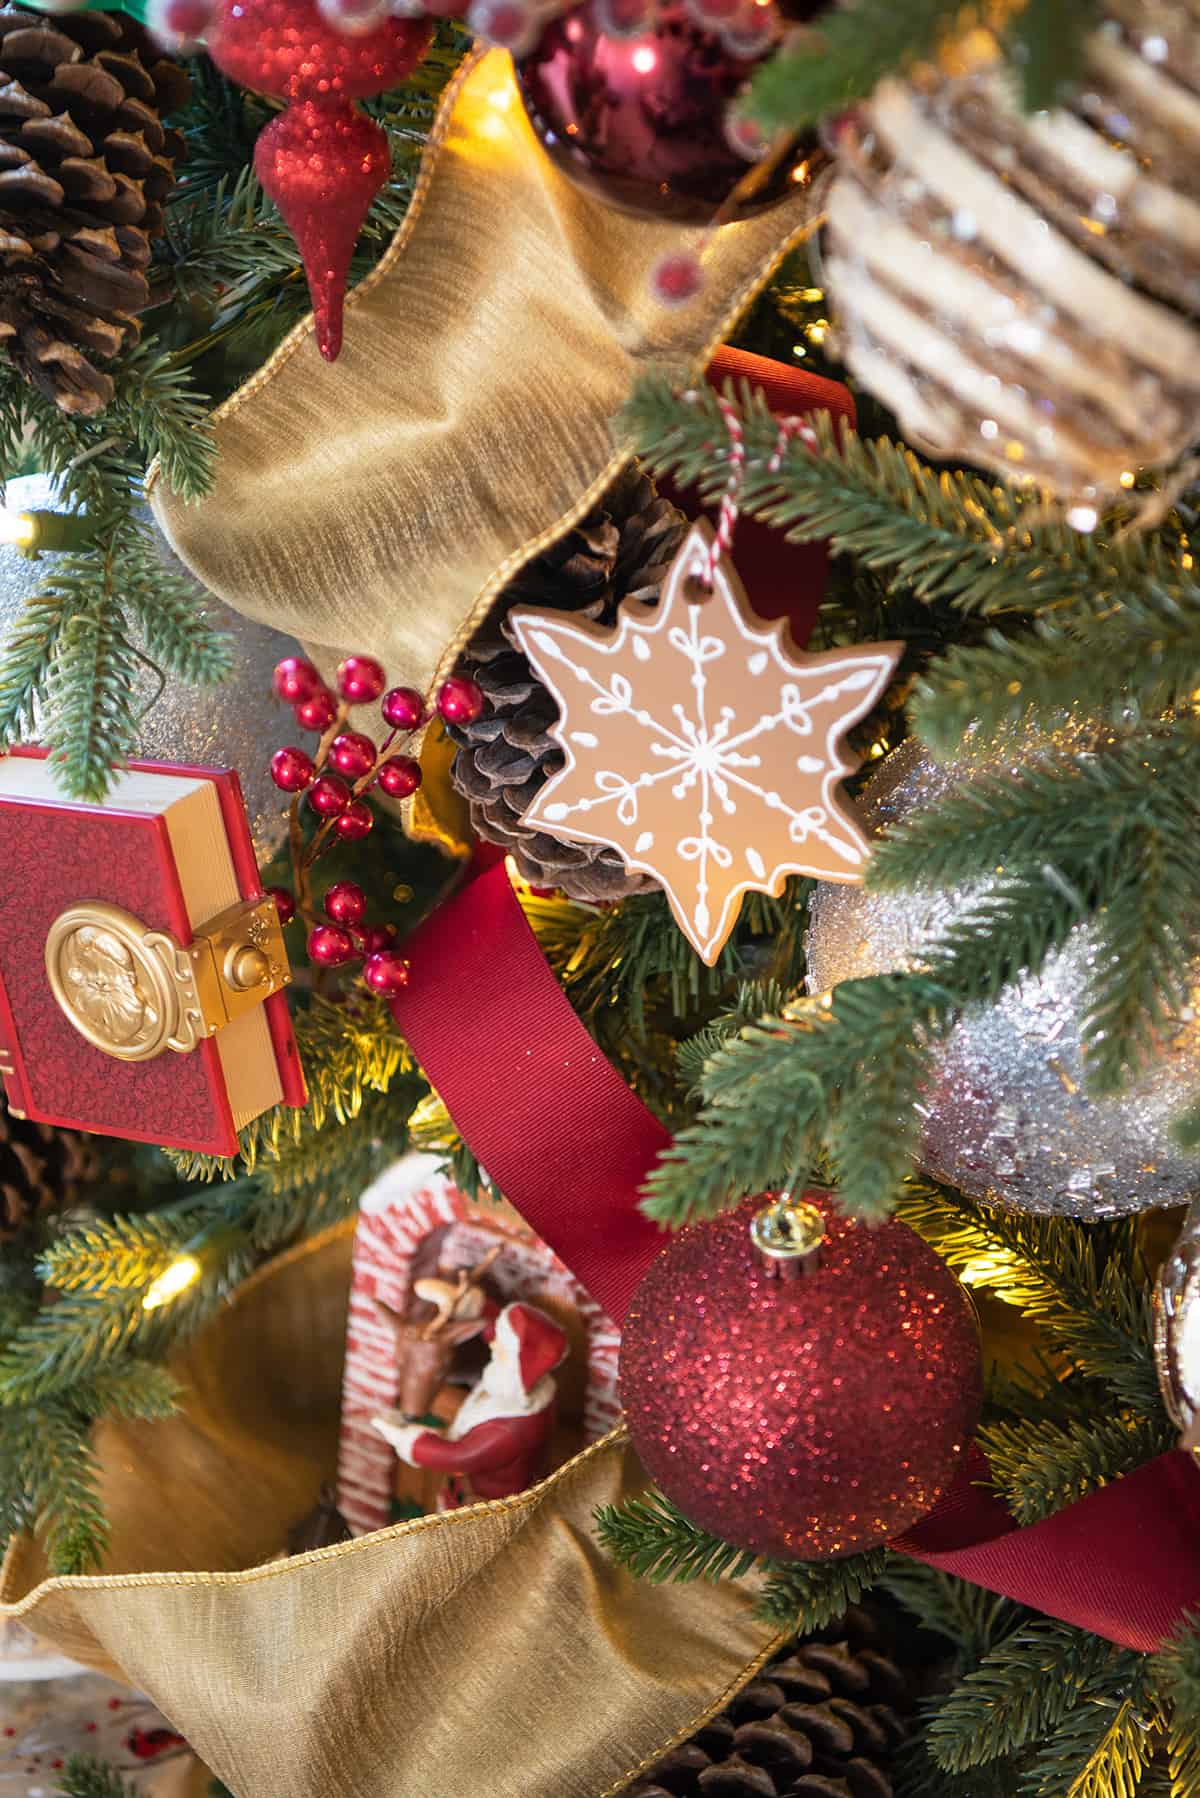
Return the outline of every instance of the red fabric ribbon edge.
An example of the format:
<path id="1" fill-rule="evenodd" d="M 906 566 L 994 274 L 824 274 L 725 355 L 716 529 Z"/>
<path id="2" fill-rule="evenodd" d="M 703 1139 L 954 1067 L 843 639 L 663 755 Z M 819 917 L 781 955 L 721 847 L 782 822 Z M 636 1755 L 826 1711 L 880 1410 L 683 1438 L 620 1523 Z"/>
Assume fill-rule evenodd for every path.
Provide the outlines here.
<path id="1" fill-rule="evenodd" d="M 584 1284 L 607 1313 L 618 1320 L 664 1237 L 638 1208 L 639 1188 L 671 1138 L 590 1038 L 542 954 L 501 862 L 495 863 L 434 912 L 409 940 L 413 976 L 407 989 L 392 1002 L 393 1015 L 459 1130 L 501 1191 Z M 893 1547 L 909 1555 L 1129 1648 L 1153 1651 L 1200 1597 L 1200 1476 L 1189 1455 L 1168 1453 L 1039 1523 L 1016 1529 L 1006 1509 L 984 1485 L 987 1464 L 977 1451 L 933 1512 Z"/>

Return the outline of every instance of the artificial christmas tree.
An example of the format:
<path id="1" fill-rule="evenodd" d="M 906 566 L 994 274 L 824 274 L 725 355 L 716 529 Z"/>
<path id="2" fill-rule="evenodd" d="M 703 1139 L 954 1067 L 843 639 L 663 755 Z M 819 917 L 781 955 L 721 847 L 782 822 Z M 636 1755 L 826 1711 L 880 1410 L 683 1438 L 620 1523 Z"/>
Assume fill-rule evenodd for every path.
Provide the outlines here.
<path id="1" fill-rule="evenodd" d="M 287 839 L 264 879 L 295 968 L 286 1003 L 310 1098 L 200 1135 L 170 1106 L 123 1120 L 181 1148 L 132 1150 L 79 1208 L 19 1229 L 0 1248 L 0 1513 L 7 1615 L 145 1685 L 238 1797 L 430 1798 L 430 1775 L 460 1798 L 596 1798 L 631 1790 L 801 1798 L 1192 1798 L 1200 1783 L 1200 1478 L 1194 1464 L 1196 1231 L 1166 1204 L 1200 1192 L 1200 1120 L 1192 1071 L 1200 909 L 1196 790 L 1200 653 L 1193 449 L 1195 7 L 1160 0 L 1092 13 L 1028 0 L 987 18 L 853 0 L 780 35 L 739 5 L 472 6 L 467 26 L 517 47 L 523 71 L 422 8 L 181 5 L 165 8 L 172 37 L 214 29 L 177 122 L 189 149 L 146 275 L 157 302 L 104 366 L 112 398 L 96 418 L 0 367 L 0 474 L 38 467 L 61 483 L 45 522 L 5 506 L 2 533 L 45 556 L 2 634 L 0 740 L 44 736 L 56 785 L 41 829 L 23 829 L 0 905 L 0 1048 L 21 1082 L 84 1070 L 39 1033 L 54 978 L 127 1025 L 136 984 L 118 955 L 62 961 L 56 923 L 112 872 L 144 889 L 131 858 L 65 855 L 62 821 L 120 791 L 148 701 L 229 671 L 203 596 L 295 637 L 269 682 L 245 670 L 212 707 L 205 761 L 272 783 Z M 394 1263 L 349 1275 L 355 1208 L 416 1147 L 449 1169 L 458 1198 Z M 551 1448 L 544 1481 L 516 1454 L 482 1505 L 457 1506 L 429 1471 L 397 1474 L 374 1416 L 405 1452 L 456 1449 L 452 1417 L 502 1402 L 478 1428 Z M 573 1352 L 518 1391 L 503 1311 L 543 1308 Z M 340 1513 L 355 1536 L 280 1558 L 337 1458 L 343 1389 Z M 882 1665 L 839 1621 L 866 1598 L 917 1705 L 875 1691 Z M 261 128 L 264 166 L 302 227 L 321 318 L 308 324 L 297 245 L 249 173 Z M 663 1486 L 649 1485 L 619 1422 L 578 1421 L 613 1384 L 622 1328 L 629 1427 Z M 779 1218 L 820 1186 L 829 1242 L 803 1246 Z M 361 144 L 352 217 L 319 139 Z M 610 203 L 639 150 L 656 190 L 632 213 Z M 954 1060 L 998 1019 L 1026 1023 L 1017 1046 Z M 781 1197 L 748 1265 L 745 1206 Z M 217 70 L 220 61 L 298 107 L 285 115 Z M 200 586 L 163 562 L 142 496 Z M 985 470 L 922 463 L 904 432 Z M 240 940 L 219 963 L 232 984 L 258 964 Z M 82 14 L 36 35 L 125 31 Z M 342 354 L 330 363 L 345 261 L 351 263 Z M 175 972 L 204 953 L 179 927 Z M 862 380 L 856 413 L 831 350 Z"/>

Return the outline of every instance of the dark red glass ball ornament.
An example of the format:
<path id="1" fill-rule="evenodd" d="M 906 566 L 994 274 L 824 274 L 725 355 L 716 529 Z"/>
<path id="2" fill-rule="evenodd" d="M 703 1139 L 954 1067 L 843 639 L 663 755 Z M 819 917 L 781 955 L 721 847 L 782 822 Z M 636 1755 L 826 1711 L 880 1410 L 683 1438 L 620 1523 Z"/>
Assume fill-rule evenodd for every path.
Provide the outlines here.
<path id="1" fill-rule="evenodd" d="M 319 671 L 311 661 L 297 656 L 289 656 L 279 661 L 273 672 L 273 688 L 278 697 L 293 704 L 301 703 L 310 699 L 322 689 L 323 684 Z"/>
<path id="2" fill-rule="evenodd" d="M 631 1435 L 646 1470 L 692 1522 L 733 1544 L 783 1560 L 818 1560 L 848 1555 L 896 1537 L 928 1513 L 953 1479 L 974 1431 L 982 1398 L 978 1327 L 968 1295 L 944 1263 L 917 1234 L 895 1220 L 873 1228 L 840 1215 L 827 1194 L 805 1193 L 826 1233 L 813 1265 L 787 1279 L 753 1242 L 749 1227 L 776 1195 L 752 1197 L 733 1210 L 683 1228 L 657 1256 L 637 1290 L 623 1328 L 619 1387 Z"/>
<path id="3" fill-rule="evenodd" d="M 308 790 L 308 802 L 316 813 L 324 819 L 336 818 L 346 811 L 352 800 L 351 791 L 345 780 L 335 773 L 323 772 Z"/>
<path id="4" fill-rule="evenodd" d="M 386 677 L 382 665 L 373 657 L 359 654 L 347 657 L 339 666 L 337 672 L 338 689 L 344 699 L 351 704 L 369 703 L 379 698 L 384 689 Z"/>
<path id="5" fill-rule="evenodd" d="M 369 805 L 363 799 L 355 799 L 338 818 L 334 827 L 337 835 L 344 840 L 355 841 L 363 839 L 371 832 L 374 822 L 374 815 Z"/>
<path id="6" fill-rule="evenodd" d="M 355 932 L 355 939 L 358 947 L 363 955 L 368 957 L 391 947 L 397 933 L 396 926 L 392 924 L 368 926 Z"/>
<path id="7" fill-rule="evenodd" d="M 273 900 L 281 922 L 285 926 L 291 922 L 296 912 L 296 904 L 293 894 L 287 889 L 280 886 L 272 886 L 265 889 L 265 896 Z"/>
<path id="8" fill-rule="evenodd" d="M 332 884 L 324 896 L 323 907 L 328 917 L 335 922 L 350 928 L 360 925 L 367 912 L 367 897 L 358 883 L 346 880 Z"/>
<path id="9" fill-rule="evenodd" d="M 334 967 L 356 959 L 357 953 L 353 940 L 347 930 L 335 924 L 321 924 L 313 928 L 308 937 L 307 948 L 309 959 L 321 966 Z"/>
<path id="10" fill-rule="evenodd" d="M 337 699 L 327 688 L 323 687 L 310 698 L 294 707 L 294 714 L 297 724 L 303 729 L 320 733 L 328 729 L 337 717 Z"/>
<path id="11" fill-rule="evenodd" d="M 636 36 L 605 33 L 603 12 L 596 0 L 587 2 L 550 21 L 535 48 L 517 63 L 518 83 L 534 133 L 560 170 L 586 192 L 622 210 L 645 216 L 692 222 L 707 221 L 748 171 L 750 163 L 728 139 L 726 121 L 730 106 L 771 46 L 764 37 L 761 53 L 749 57 L 732 49 L 726 35 L 700 26 L 681 0 L 666 0 L 646 33 Z M 780 198 L 804 172 L 803 154 L 798 147 L 744 210 L 755 210 Z"/>
<path id="12" fill-rule="evenodd" d="M 436 702 L 439 715 L 448 723 L 464 725 L 474 722 L 483 712 L 485 701 L 484 694 L 477 682 L 466 676 L 451 676 L 444 681 L 438 691 Z"/>
<path id="13" fill-rule="evenodd" d="M 391 797 L 401 799 L 411 796 L 421 785 L 423 776 L 420 763 L 415 758 L 405 755 L 394 755 L 384 761 L 378 772 L 377 781 L 381 789 Z"/>
<path id="14" fill-rule="evenodd" d="M 410 976 L 410 964 L 397 950 L 383 949 L 370 954 L 365 961 L 363 975 L 368 985 L 376 992 L 385 997 L 395 996 L 407 986 Z"/>
<path id="15" fill-rule="evenodd" d="M 302 792 L 312 784 L 315 774 L 315 765 L 311 757 L 303 750 L 294 746 L 287 746 L 279 749 L 273 754 L 270 765 L 272 780 L 281 790 L 291 793 Z"/>
<path id="16" fill-rule="evenodd" d="M 400 686 L 390 689 L 384 696 L 381 707 L 382 715 L 386 723 L 394 729 L 406 732 L 416 729 L 424 719 L 424 698 L 415 688 Z"/>
<path id="17" fill-rule="evenodd" d="M 369 773 L 375 765 L 376 755 L 375 745 L 371 738 L 360 732 L 343 732 L 335 738 L 330 748 L 329 759 L 338 772 L 353 780 L 360 779 Z"/>

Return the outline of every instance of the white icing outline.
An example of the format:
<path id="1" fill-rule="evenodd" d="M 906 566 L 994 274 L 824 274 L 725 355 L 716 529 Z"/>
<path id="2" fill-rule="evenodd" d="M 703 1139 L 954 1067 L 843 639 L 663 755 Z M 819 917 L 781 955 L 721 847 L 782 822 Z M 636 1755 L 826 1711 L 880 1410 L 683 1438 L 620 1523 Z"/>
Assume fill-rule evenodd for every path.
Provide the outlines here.
<path id="1" fill-rule="evenodd" d="M 522 823 L 560 840 L 603 844 L 618 850 L 632 871 L 648 873 L 662 885 L 679 926 L 707 965 L 715 964 L 749 890 L 777 896 L 792 873 L 843 883 L 858 883 L 871 845 L 836 786 L 858 763 L 843 757 L 839 738 L 874 706 L 890 679 L 904 646 L 898 643 L 872 644 L 870 653 L 784 651 L 787 620 L 767 625 L 755 617 L 740 580 L 726 556 L 717 560 L 711 597 L 698 606 L 684 596 L 688 580 L 709 568 L 712 528 L 702 519 L 691 526 L 667 578 L 658 608 L 623 605 L 615 631 L 535 608 L 515 608 L 506 620 L 520 648 L 556 701 L 560 719 L 548 729 L 567 759 L 526 810 Z M 550 669 L 554 662 L 561 662 L 596 693 L 590 710 L 597 715 L 624 713 L 655 735 L 649 749 L 671 765 L 629 781 L 614 772 L 596 771 L 599 794 L 575 800 L 560 817 L 547 817 L 548 810 L 565 810 L 555 796 L 579 766 L 572 740 L 592 749 L 596 739 L 571 718 L 566 696 Z M 681 836 L 676 851 L 701 862 L 697 901 L 691 909 L 657 864 L 645 858 L 647 831 L 628 842 L 579 821 L 579 814 L 615 802 L 618 824 L 636 826 L 637 790 L 678 774 L 679 799 L 698 785 L 697 834 Z M 753 845 L 737 845 L 761 869 L 727 889 L 715 925 L 708 909 L 708 869 L 730 867 L 733 854 L 712 831 L 714 803 L 729 811 L 729 788 L 753 792 L 769 810 L 785 812 L 810 856 L 780 860 L 770 869 Z M 826 729 L 823 752 L 800 777 L 820 776 L 819 793 L 798 806 L 756 785 L 744 772 L 755 760 L 744 752 L 760 736 L 781 727 L 812 731 L 811 708 L 847 687 L 854 698 Z M 689 719 L 678 704 L 675 730 L 637 704 L 637 694 L 625 675 L 614 673 L 606 687 L 594 671 L 597 657 L 615 657 L 629 648 L 634 660 L 647 663 L 655 651 L 647 639 L 661 637 L 692 662 L 697 715 Z M 707 664 L 743 645 L 756 680 L 770 671 L 780 677 L 772 708 L 754 724 L 729 736 L 735 715 L 727 704 L 714 724 L 706 721 Z M 704 628 L 721 605 L 734 629 L 717 638 Z M 718 753 L 704 761 L 689 758 L 699 736 Z M 819 691 L 806 697 L 794 684 L 828 676 Z M 830 853 L 823 863 L 811 852 L 814 837 Z M 567 646 L 587 651 L 586 663 L 573 662 Z"/>

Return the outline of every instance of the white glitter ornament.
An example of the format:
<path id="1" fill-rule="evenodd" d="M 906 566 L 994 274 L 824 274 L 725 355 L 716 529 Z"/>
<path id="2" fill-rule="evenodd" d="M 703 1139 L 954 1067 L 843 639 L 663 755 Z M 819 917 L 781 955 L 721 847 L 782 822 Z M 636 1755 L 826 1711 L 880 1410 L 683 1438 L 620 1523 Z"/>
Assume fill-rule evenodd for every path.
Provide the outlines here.
<path id="1" fill-rule="evenodd" d="M 936 1054 L 934 1079 L 919 1103 L 924 1123 L 919 1159 L 926 1172 L 973 1197 L 1016 1210 L 1091 1219 L 1184 1202 L 1200 1192 L 1200 1159 L 1173 1145 L 1169 1129 L 1184 1105 L 1200 1091 L 1200 1023 L 1191 1009 L 1164 1030 L 1157 1059 L 1120 1095 L 1094 1099 L 1085 1089 L 1080 1006 L 1085 980 L 1096 953 L 1089 927 L 1081 924 L 1035 980 L 1027 977 L 1004 992 L 995 1004 L 971 1006 Z M 820 886 L 813 901 L 807 948 L 810 991 L 821 992 L 845 980 L 920 966 L 923 949 L 988 890 L 988 881 L 949 891 L 875 894 L 860 887 Z M 858 800 L 863 821 L 877 831 L 945 795 L 973 770 L 935 762 L 914 738 L 887 757 Z M 991 773 L 1016 761 L 986 763 Z"/>
<path id="2" fill-rule="evenodd" d="M 269 771 L 270 757 L 279 744 L 296 734 L 290 717 L 273 695 L 272 675 L 275 664 L 285 656 L 304 653 L 294 639 L 240 616 L 197 585 L 209 621 L 234 639 L 234 664 L 229 678 L 216 686 L 195 685 L 171 677 L 153 705 L 160 682 L 148 665 L 139 674 L 132 693 L 135 712 L 144 713 L 133 753 L 135 759 L 236 768 L 247 806 L 255 852 L 261 864 L 270 859 L 283 840 L 287 829 L 287 798 L 273 784 Z M 0 542 L 0 647 L 8 641 L 25 603 L 53 572 L 54 556 L 48 553 L 32 561 L 10 543 Z M 8 480 L 4 493 L 5 512 L 56 510 L 60 504 L 55 481 L 43 474 Z M 148 513 L 144 521 L 158 541 L 164 564 L 173 574 L 188 574 Z M 136 648 L 146 650 L 135 624 L 129 635 Z"/>

